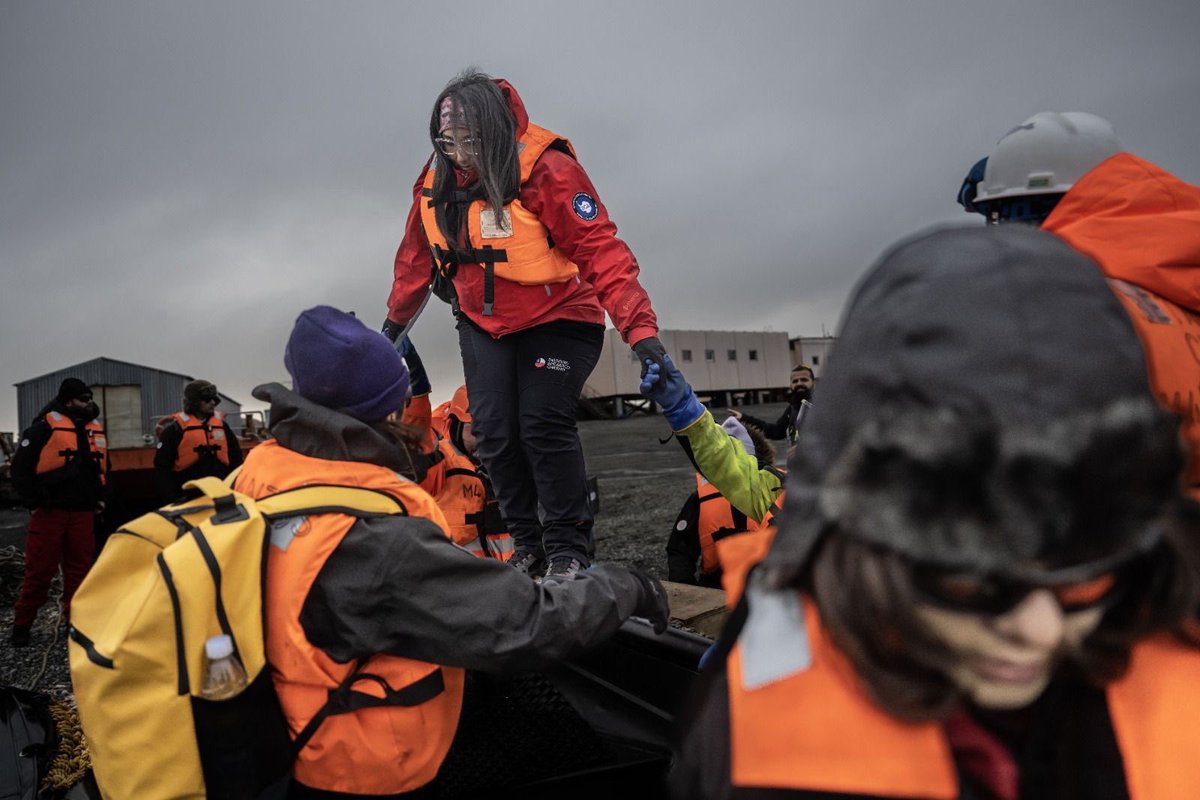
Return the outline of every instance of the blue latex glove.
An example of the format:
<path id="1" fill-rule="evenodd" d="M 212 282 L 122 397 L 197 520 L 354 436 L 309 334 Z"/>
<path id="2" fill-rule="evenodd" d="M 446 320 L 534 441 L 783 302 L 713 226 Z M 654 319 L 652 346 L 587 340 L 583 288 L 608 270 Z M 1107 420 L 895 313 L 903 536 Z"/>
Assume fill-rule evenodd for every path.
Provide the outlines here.
<path id="1" fill-rule="evenodd" d="M 399 351 L 409 370 L 411 391 L 414 398 L 431 393 L 431 384 L 420 357 L 410 339 L 407 335 L 400 344 Z"/>
<path id="2" fill-rule="evenodd" d="M 641 394 L 659 404 L 665 417 L 673 430 L 683 430 L 701 417 L 705 411 L 705 407 L 699 402 L 690 386 L 676 367 L 668 354 L 663 359 L 665 367 L 665 375 L 659 364 L 648 360 L 645 365 L 646 373 L 639 387 Z"/>

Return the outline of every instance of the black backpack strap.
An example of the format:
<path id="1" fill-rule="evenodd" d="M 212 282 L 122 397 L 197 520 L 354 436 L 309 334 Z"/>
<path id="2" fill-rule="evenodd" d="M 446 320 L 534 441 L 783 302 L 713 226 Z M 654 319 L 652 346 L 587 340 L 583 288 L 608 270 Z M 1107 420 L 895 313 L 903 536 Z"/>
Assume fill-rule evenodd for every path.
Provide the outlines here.
<path id="1" fill-rule="evenodd" d="M 387 706 L 412 707 L 428 702 L 443 692 L 445 685 L 443 670 L 439 667 L 424 677 L 400 689 L 393 689 L 382 677 L 361 671 L 365 659 L 360 659 L 356 666 L 338 687 L 330 690 L 326 702 L 293 741 L 293 757 L 297 757 L 326 719 L 331 716 L 350 713 L 367 708 Z M 374 682 L 383 689 L 384 697 L 353 691 L 353 684 L 364 680 Z"/>

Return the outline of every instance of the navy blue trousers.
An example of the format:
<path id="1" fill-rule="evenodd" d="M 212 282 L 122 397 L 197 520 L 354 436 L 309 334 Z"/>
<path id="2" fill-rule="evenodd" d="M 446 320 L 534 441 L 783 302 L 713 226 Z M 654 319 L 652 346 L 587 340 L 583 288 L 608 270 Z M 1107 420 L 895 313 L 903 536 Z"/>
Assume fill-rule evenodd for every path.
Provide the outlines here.
<path id="1" fill-rule="evenodd" d="M 502 515 L 519 553 L 531 552 L 546 559 L 574 557 L 587 566 L 592 546 L 593 519 L 588 503 L 584 457 L 576 423 L 578 401 L 584 385 L 601 354 L 604 332 L 602 325 L 570 321 L 551 322 L 494 339 L 461 315 L 457 324 L 478 457 L 489 474 Z"/>

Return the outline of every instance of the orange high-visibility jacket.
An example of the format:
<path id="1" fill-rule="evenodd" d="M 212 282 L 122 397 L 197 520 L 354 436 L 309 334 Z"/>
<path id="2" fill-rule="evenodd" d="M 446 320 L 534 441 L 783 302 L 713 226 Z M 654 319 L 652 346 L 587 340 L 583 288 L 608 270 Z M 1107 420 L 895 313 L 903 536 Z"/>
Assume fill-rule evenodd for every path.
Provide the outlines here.
<path id="1" fill-rule="evenodd" d="M 42 448 L 36 467 L 36 474 L 41 475 L 64 467 L 71 461 L 78 458 L 89 458 L 95 461 L 99 469 L 102 485 L 107 465 L 107 442 L 104 428 L 95 421 L 85 423 L 89 450 L 86 454 L 79 452 L 79 440 L 75 420 L 56 411 L 49 411 L 44 418 L 51 430 L 51 436 Z"/>
<path id="2" fill-rule="evenodd" d="M 1119 153 L 1102 162 L 1073 185 L 1041 227 L 1063 238 L 1076 249 L 1097 260 L 1127 310 L 1146 352 L 1151 386 L 1162 405 L 1182 418 L 1181 430 L 1191 454 L 1187 477 L 1193 495 L 1200 497 L 1200 186 L 1185 183 L 1153 164 L 1128 153 Z"/>
<path id="3" fill-rule="evenodd" d="M 455 734 L 462 701 L 464 671 L 401 657 L 375 654 L 358 663 L 339 663 L 308 642 L 300 621 L 301 610 L 318 573 L 357 519 L 333 512 L 296 521 L 292 534 L 282 540 L 274 534 L 269 548 L 266 585 L 267 653 L 276 689 L 293 737 L 298 736 L 357 665 L 359 675 L 379 677 L 393 691 L 429 686 L 424 701 L 416 705 L 384 705 L 326 717 L 300 752 L 294 766 L 294 777 L 306 786 L 322 790 L 368 795 L 388 795 L 411 791 L 428 783 L 436 774 Z M 444 519 L 428 493 L 384 466 L 314 458 L 296 453 L 271 440 L 250 452 L 235 488 L 257 498 L 307 485 L 353 486 L 383 492 L 399 500 L 409 516 L 429 518 L 445 529 Z M 372 678 L 363 677 L 352 684 L 353 691 L 384 698 L 383 687 Z"/>
<path id="4" fill-rule="evenodd" d="M 478 557 L 490 557 L 505 561 L 511 558 L 515 545 L 510 533 L 502 530 L 480 530 L 480 524 L 487 518 L 484 512 L 489 500 L 485 480 L 472 460 L 453 445 L 446 434 L 434 432 L 436 447 L 442 458 L 428 472 L 421 486 L 431 493 L 445 516 L 452 540 Z M 433 415 L 434 429 L 445 430 L 444 418 L 439 420 L 440 407 Z"/>
<path id="5" fill-rule="evenodd" d="M 728 665 L 731 777 L 735 786 L 933 800 L 956 800 L 960 793 L 948 738 L 939 723 L 904 723 L 879 708 L 859 684 L 852 665 L 822 626 L 816 608 L 808 598 L 797 594 L 795 630 L 776 630 L 776 639 L 801 636 L 808 652 L 808 664 L 774 680 L 748 686 L 747 674 L 760 673 L 754 661 L 771 655 L 761 650 L 747 652 L 741 640 L 730 651 Z M 1136 644 L 1128 673 L 1107 687 L 1108 708 L 1121 754 L 1131 800 L 1182 800 L 1196 796 L 1195 758 L 1200 756 L 1200 728 L 1194 722 L 1200 710 L 1200 651 L 1164 634 Z M 722 543 L 727 590 L 733 604 L 740 597 L 748 570 L 764 556 L 774 531 L 732 538 Z"/>
<path id="6" fill-rule="evenodd" d="M 179 472 L 187 469 L 196 464 L 204 453 L 211 453 L 224 465 L 229 466 L 229 450 L 223 418 L 219 412 L 215 412 L 207 421 L 181 411 L 171 415 L 183 432 L 178 447 L 173 471 Z"/>
<path id="7" fill-rule="evenodd" d="M 421 221 L 432 252 L 434 266 L 446 274 L 452 264 L 480 264 L 496 276 L 525 285 L 560 283 L 578 275 L 578 267 L 554 247 L 547 228 L 516 198 L 504 207 L 503 219 L 497 220 L 491 205 L 484 200 L 473 200 L 468 211 L 468 231 L 470 239 L 462 248 L 452 248 L 437 225 L 434 205 L 431 200 L 435 173 L 432 162 L 426 174 L 422 193 L 426 200 L 421 205 Z M 547 148 L 558 143 L 574 154 L 568 140 L 531 123 L 517 141 L 521 183 L 527 181 L 538 159 Z"/>

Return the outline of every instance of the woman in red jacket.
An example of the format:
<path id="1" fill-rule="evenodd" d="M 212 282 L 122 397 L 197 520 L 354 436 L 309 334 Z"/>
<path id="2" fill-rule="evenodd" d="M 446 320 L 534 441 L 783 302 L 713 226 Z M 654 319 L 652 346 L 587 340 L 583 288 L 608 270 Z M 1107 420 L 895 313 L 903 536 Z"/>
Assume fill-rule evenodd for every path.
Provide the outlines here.
<path id="1" fill-rule="evenodd" d="M 505 520 L 517 546 L 510 564 L 524 572 L 567 581 L 589 564 L 593 522 L 587 499 L 585 466 L 575 421 L 578 397 L 602 350 L 605 311 L 639 358 L 661 363 L 663 348 L 657 337 L 657 321 L 646 292 L 638 282 L 638 264 L 608 216 L 569 141 L 530 122 L 521 101 L 511 84 L 471 71 L 454 79 L 436 98 L 429 128 L 434 151 L 414 186 L 414 202 L 395 261 L 394 279 L 384 331 L 393 341 L 418 312 L 430 289 L 452 306 L 457 325 L 479 456 L 489 473 Z"/>

